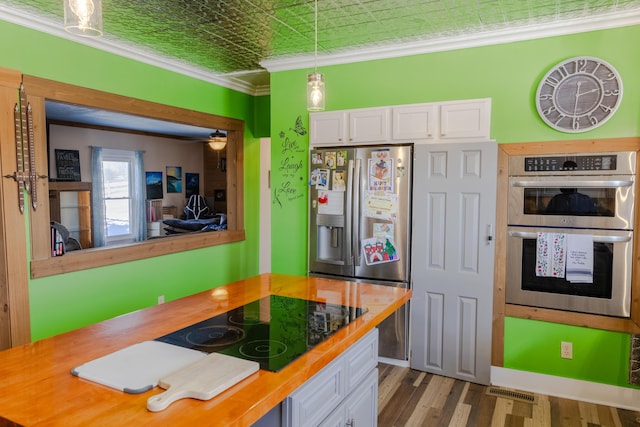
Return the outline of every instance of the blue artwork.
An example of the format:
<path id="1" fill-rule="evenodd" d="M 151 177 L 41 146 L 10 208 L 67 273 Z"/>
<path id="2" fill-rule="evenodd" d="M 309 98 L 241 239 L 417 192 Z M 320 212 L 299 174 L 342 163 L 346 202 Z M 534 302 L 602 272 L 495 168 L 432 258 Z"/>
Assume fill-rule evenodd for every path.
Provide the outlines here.
<path id="1" fill-rule="evenodd" d="M 146 188 L 147 200 L 159 199 L 163 198 L 162 172 L 146 172 Z"/>
<path id="2" fill-rule="evenodd" d="M 188 198 L 192 195 L 199 195 L 199 173 L 185 173 L 185 184 L 186 198 Z"/>
<path id="3" fill-rule="evenodd" d="M 182 166 L 166 166 L 167 193 L 182 193 Z"/>

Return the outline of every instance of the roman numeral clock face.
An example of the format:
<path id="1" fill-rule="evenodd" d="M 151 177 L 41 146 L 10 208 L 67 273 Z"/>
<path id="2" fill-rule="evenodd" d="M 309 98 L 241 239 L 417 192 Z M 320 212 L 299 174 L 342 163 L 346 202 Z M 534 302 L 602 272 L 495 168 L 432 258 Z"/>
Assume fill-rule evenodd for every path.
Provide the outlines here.
<path id="1" fill-rule="evenodd" d="M 536 107 L 542 119 L 551 127 L 559 131 L 575 133 L 588 131 L 602 125 L 613 115 L 620 103 L 622 96 L 622 82 L 616 70 L 608 63 L 600 59 L 589 57 L 577 57 L 562 62 L 551 69 L 540 82 L 536 95 Z"/>

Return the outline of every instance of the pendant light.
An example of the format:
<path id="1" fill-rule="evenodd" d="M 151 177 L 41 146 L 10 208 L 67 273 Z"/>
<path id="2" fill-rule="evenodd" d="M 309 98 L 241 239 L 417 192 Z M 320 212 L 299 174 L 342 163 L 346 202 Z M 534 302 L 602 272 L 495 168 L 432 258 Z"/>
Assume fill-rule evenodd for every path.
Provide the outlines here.
<path id="1" fill-rule="evenodd" d="M 209 146 L 215 151 L 219 151 L 223 150 L 226 146 L 227 140 L 227 135 L 219 130 L 216 130 L 214 133 L 210 134 L 208 141 Z"/>
<path id="2" fill-rule="evenodd" d="M 65 30 L 73 34 L 88 37 L 96 37 L 103 35 L 102 24 L 102 11 L 101 0 L 64 0 L 64 26 Z"/>
<path id="3" fill-rule="evenodd" d="M 215 130 L 209 137 L 208 142 L 209 147 L 217 153 L 217 167 L 219 170 L 221 166 L 220 157 L 220 152 L 226 147 L 227 141 L 227 135 L 219 130 Z"/>
<path id="4" fill-rule="evenodd" d="M 317 19 L 318 11 L 317 0 L 314 0 L 315 12 L 314 28 L 315 32 L 314 55 L 314 72 L 309 74 L 307 78 L 307 111 L 323 111 L 325 107 L 325 95 L 324 78 L 323 74 L 317 72 L 317 46 L 318 32 L 317 27 L 318 17 Z"/>

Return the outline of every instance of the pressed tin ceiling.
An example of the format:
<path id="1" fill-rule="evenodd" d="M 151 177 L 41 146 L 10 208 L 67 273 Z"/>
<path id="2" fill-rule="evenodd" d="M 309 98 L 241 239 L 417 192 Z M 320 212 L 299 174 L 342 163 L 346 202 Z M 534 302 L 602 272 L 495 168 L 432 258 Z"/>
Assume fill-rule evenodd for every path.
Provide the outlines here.
<path id="1" fill-rule="evenodd" d="M 314 68 L 314 0 L 102 0 L 104 36 L 98 39 L 89 39 L 68 35 L 62 31 L 63 11 L 61 0 L 0 0 L 0 19 L 15 22 L 148 62 L 154 62 L 200 78 L 234 82 L 244 91 L 255 93 L 268 85 L 268 70 Z M 407 46 L 414 52 L 441 50 L 463 47 L 467 45 L 540 37 L 539 31 L 553 29 L 559 34 L 640 23 L 640 0 L 318 0 L 318 64 L 341 63 L 387 56 L 400 56 Z"/>

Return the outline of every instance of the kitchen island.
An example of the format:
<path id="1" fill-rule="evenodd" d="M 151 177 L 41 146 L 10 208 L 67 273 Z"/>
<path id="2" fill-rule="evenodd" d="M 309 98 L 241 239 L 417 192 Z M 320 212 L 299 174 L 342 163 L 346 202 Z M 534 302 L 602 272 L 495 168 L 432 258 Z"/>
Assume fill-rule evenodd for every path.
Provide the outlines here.
<path id="1" fill-rule="evenodd" d="M 49 426 L 53 425 L 80 426 L 159 425 L 184 426 L 201 425 L 248 426 L 257 421 L 402 305 L 410 299 L 411 290 L 327 279 L 270 274 L 264 274 L 121 316 L 63 334 L 0 352 L 0 377 L 3 381 L 3 390 L 0 396 L 0 426 Z M 346 325 L 276 373 L 262 369 L 208 401 L 181 399 L 159 413 L 146 410 L 147 399 L 163 390 L 158 388 L 139 394 L 129 394 L 73 376 L 69 373 L 74 367 L 140 342 L 151 340 L 270 295 L 274 295 L 365 308 L 366 313 Z"/>

